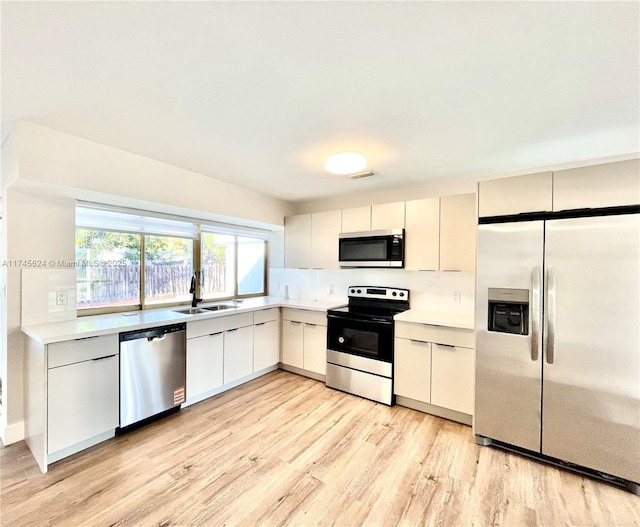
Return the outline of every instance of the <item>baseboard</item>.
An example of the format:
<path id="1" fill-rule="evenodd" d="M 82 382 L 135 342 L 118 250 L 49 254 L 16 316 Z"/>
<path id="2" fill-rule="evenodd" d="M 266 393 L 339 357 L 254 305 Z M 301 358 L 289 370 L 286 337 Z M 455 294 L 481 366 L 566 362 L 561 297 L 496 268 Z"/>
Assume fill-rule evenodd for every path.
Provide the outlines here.
<path id="1" fill-rule="evenodd" d="M 21 441 L 25 439 L 25 427 L 24 421 L 7 425 L 4 424 L 0 425 L 0 439 L 5 447 L 6 446 Z"/>

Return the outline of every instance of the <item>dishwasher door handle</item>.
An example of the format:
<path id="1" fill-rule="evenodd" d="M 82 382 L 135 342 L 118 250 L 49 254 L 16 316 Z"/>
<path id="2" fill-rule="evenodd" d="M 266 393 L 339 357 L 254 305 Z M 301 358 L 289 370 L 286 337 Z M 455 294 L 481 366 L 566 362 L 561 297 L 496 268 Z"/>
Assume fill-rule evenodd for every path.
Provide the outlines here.
<path id="1" fill-rule="evenodd" d="M 147 337 L 147 341 L 150 342 L 155 342 L 164 340 L 166 337 L 166 333 L 160 336 Z"/>

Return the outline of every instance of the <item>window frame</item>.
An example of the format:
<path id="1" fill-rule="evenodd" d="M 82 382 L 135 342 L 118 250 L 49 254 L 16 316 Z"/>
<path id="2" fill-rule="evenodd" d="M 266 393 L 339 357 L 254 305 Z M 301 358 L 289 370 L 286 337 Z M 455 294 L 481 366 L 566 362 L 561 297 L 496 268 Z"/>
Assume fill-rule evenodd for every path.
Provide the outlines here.
<path id="1" fill-rule="evenodd" d="M 185 218 L 178 218 L 186 222 L 197 223 L 197 238 L 191 238 L 193 245 L 193 271 L 197 278 L 196 285 L 196 298 L 202 298 L 202 233 L 211 233 L 232 235 L 234 239 L 233 244 L 234 256 L 233 271 L 233 295 L 206 299 L 202 302 L 222 302 L 237 299 L 253 298 L 268 295 L 269 243 L 266 233 L 257 235 L 242 227 L 224 226 L 218 229 L 215 225 Z M 131 311 L 141 311 L 155 309 L 163 309 L 188 305 L 192 302 L 186 300 L 161 302 L 146 304 L 145 289 L 146 248 L 145 240 L 146 236 L 150 235 L 180 238 L 182 236 L 158 233 L 142 232 L 134 232 L 106 227 L 91 227 L 79 226 L 76 221 L 76 230 L 81 229 L 99 231 L 114 232 L 122 234 L 133 234 L 140 237 L 140 260 L 139 303 L 122 306 L 106 306 L 87 308 L 76 307 L 78 317 L 105 314 L 113 314 Z M 261 293 L 247 294 L 238 294 L 238 237 L 255 238 L 263 242 L 264 253 L 263 257 L 264 265 L 262 281 L 263 289 Z M 109 210 L 95 206 L 93 207 L 102 210 Z M 137 211 L 138 214 L 144 215 L 142 211 Z M 202 226 L 206 224 L 206 231 Z"/>

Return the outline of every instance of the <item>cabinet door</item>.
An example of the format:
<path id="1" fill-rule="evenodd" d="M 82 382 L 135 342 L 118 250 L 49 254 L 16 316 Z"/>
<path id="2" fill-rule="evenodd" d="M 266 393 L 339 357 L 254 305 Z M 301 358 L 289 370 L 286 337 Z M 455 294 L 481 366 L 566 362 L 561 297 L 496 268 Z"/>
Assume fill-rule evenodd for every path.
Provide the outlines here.
<path id="1" fill-rule="evenodd" d="M 274 321 L 259 323 L 254 326 L 254 358 L 253 371 L 256 372 L 277 364 L 279 361 L 279 322 L 274 320 Z"/>
<path id="2" fill-rule="evenodd" d="M 371 208 L 371 230 L 396 229 L 405 227 L 405 202 L 395 202 L 391 203 L 374 205 Z"/>
<path id="3" fill-rule="evenodd" d="M 346 209 L 342 209 L 342 227 L 341 232 L 346 233 L 367 231 L 371 230 L 371 206 L 364 206 L 366 207 L 361 207 Z"/>
<path id="4" fill-rule="evenodd" d="M 310 268 L 311 241 L 311 215 L 309 214 L 285 217 L 285 268 Z"/>
<path id="5" fill-rule="evenodd" d="M 463 195 L 446 196 L 441 198 L 440 239 L 440 271 L 475 271 L 476 245 L 476 229 L 475 194 L 461 194 Z"/>
<path id="6" fill-rule="evenodd" d="M 395 338 L 394 377 L 394 392 L 397 395 L 406 397 L 426 403 L 431 403 L 431 343 L 401 338 Z"/>
<path id="7" fill-rule="evenodd" d="M 218 333 L 187 340 L 186 365 L 187 369 L 186 376 L 186 393 L 187 399 L 195 397 L 203 393 L 210 391 L 223 385 L 223 358 L 224 340 L 223 333 Z"/>
<path id="8" fill-rule="evenodd" d="M 312 214 L 311 219 L 311 268 L 335 269 L 339 268 L 338 261 L 338 238 L 341 231 L 341 211 L 338 210 Z"/>
<path id="9" fill-rule="evenodd" d="M 474 386 L 475 354 L 473 349 L 437 344 L 432 344 L 432 366 L 431 399 L 432 404 L 467 414 L 472 415 L 474 408 Z"/>
<path id="10" fill-rule="evenodd" d="M 253 326 L 250 326 L 229 330 L 224 333 L 224 354 L 223 377 L 224 385 L 247 376 L 253 373 Z"/>
<path id="11" fill-rule="evenodd" d="M 609 207 L 640 204 L 640 159 L 618 162 L 558 171 L 553 173 L 553 210 L 558 211 L 585 208 Z"/>
<path id="12" fill-rule="evenodd" d="M 48 369 L 48 453 L 51 454 L 119 427 L 119 362 L 117 354 L 101 358 Z"/>
<path id="13" fill-rule="evenodd" d="M 303 335 L 303 369 L 323 375 L 326 374 L 327 327 L 319 325 L 305 323 Z"/>
<path id="14" fill-rule="evenodd" d="M 405 268 L 411 270 L 439 270 L 440 217 L 440 198 L 427 199 L 415 200 L 406 202 L 406 219 L 405 232 L 406 236 L 405 249 Z"/>
<path id="15" fill-rule="evenodd" d="M 282 363 L 299 368 L 303 368 L 303 322 L 288 320 L 283 320 Z"/>
<path id="16" fill-rule="evenodd" d="M 552 194 L 553 176 L 552 172 L 540 173 L 485 181 L 481 181 L 478 185 L 478 211 L 479 217 L 510 215 L 531 212 L 548 212 L 552 210 Z"/>

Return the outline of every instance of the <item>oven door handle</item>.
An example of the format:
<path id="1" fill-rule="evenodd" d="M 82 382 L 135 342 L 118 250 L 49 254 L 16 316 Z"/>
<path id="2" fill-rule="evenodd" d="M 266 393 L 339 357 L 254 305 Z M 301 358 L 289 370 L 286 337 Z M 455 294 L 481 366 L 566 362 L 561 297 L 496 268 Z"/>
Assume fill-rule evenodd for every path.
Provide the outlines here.
<path id="1" fill-rule="evenodd" d="M 363 319 L 346 317 L 338 315 L 334 315 L 328 314 L 327 317 L 329 319 L 339 320 L 341 321 L 361 323 L 367 324 L 386 325 L 391 326 L 395 321 L 386 319 L 373 317 L 368 319 Z"/>

